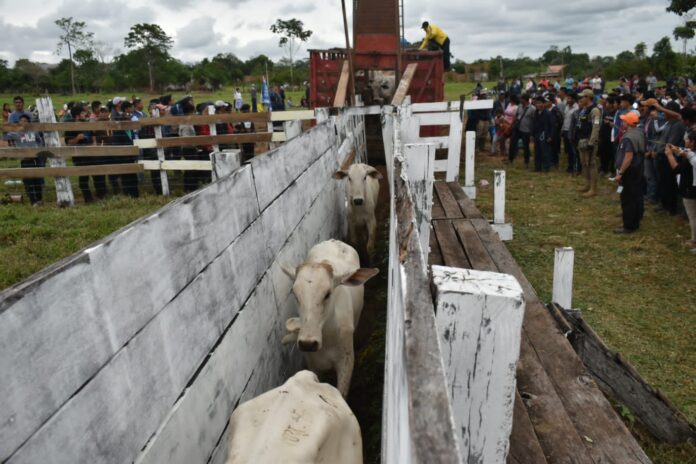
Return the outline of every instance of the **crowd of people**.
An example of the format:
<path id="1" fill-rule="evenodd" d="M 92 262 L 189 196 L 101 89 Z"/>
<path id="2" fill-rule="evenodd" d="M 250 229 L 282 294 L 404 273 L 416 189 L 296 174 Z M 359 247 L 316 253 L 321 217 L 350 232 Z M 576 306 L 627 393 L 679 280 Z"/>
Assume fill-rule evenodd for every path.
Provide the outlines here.
<path id="1" fill-rule="evenodd" d="M 239 88 L 234 93 L 233 102 L 219 101 L 207 101 L 196 104 L 192 96 L 187 96 L 175 102 L 170 94 L 150 100 L 147 105 L 138 97 L 127 98 L 118 96 L 104 103 L 98 100 L 90 102 L 69 102 L 56 114 L 58 122 L 135 121 L 148 117 L 183 116 L 230 113 L 234 111 L 245 113 L 258 109 L 256 88 L 251 86 L 251 105 L 243 102 Z M 139 197 L 141 180 L 137 174 L 112 174 L 106 175 L 79 176 L 78 182 L 84 201 L 90 203 L 106 197 L 109 193 Z M 155 138 L 155 126 L 145 126 L 138 130 L 77 130 L 64 132 L 64 146 L 111 146 L 134 145 L 134 140 Z M 134 163 L 140 160 L 158 160 L 157 148 L 140 149 L 140 156 L 73 156 L 74 166 Z M 3 121 L 9 123 L 26 123 L 39 121 L 35 107 L 25 107 L 23 96 L 15 96 L 12 110 L 7 103 L 3 107 Z M 165 148 L 165 159 L 207 160 L 214 147 L 210 145 Z M 43 134 L 39 132 L 16 131 L 4 133 L 3 138 L 12 147 L 36 148 L 44 146 Z M 161 126 L 162 137 L 177 137 L 210 135 L 210 125 L 180 124 Z M 190 171 L 183 172 L 183 188 L 187 193 L 212 179 L 210 171 Z M 43 200 L 44 182 L 43 178 L 23 179 L 27 196 L 32 205 L 40 205 Z M 216 134 L 253 133 L 255 129 L 253 122 L 216 124 Z M 36 157 L 22 158 L 20 167 L 45 167 L 46 157 L 53 156 L 47 151 L 39 151 Z M 248 159 L 254 155 L 254 142 L 240 144 L 220 144 L 219 149 L 241 148 L 243 157 Z M 151 171 L 151 182 L 155 193 L 162 194 L 160 171 Z M 272 100 L 273 111 L 286 109 L 284 100 L 279 93 Z"/>
<path id="2" fill-rule="evenodd" d="M 530 78 L 523 89 L 521 78 L 511 82 L 503 81 L 491 92 L 478 85 L 474 92 L 478 98 L 495 98 L 493 110 L 475 110 L 468 113 L 467 130 L 477 130 L 477 144 L 485 143 L 491 134 L 492 152 L 506 155 L 506 163 L 513 163 L 521 150 L 526 167 L 543 174 L 561 166 L 561 154 L 565 153 L 567 173 L 574 176 L 583 175 L 585 181 L 580 191 L 585 198 L 596 196 L 598 179 L 606 177 L 615 182 L 621 199 L 623 225 L 614 231 L 618 233 L 630 233 L 638 230 L 644 211 L 644 200 L 655 206 L 655 210 L 675 215 L 683 212 L 688 216 L 692 237 L 686 242 L 696 254 L 696 89 L 689 78 L 674 78 L 659 86 L 653 73 L 643 77 L 622 78 L 616 88 L 607 89 L 605 80 L 599 74 L 579 81 L 570 78 L 553 82 L 543 78 L 538 83 Z"/>

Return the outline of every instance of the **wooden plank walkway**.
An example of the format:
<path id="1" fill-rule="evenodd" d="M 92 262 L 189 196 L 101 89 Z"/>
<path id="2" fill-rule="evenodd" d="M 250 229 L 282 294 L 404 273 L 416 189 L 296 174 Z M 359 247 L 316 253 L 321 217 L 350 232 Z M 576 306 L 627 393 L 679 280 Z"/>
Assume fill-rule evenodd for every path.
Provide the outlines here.
<path id="1" fill-rule="evenodd" d="M 525 293 L 526 306 L 520 358 L 517 371 L 517 389 L 508 463 L 589 463 L 649 463 L 650 461 L 608 402 L 539 298 L 513 257 L 482 215 L 456 182 L 435 182 L 432 215 L 433 232 L 430 237 L 429 265 L 435 264 L 511 274 L 518 280 Z"/>

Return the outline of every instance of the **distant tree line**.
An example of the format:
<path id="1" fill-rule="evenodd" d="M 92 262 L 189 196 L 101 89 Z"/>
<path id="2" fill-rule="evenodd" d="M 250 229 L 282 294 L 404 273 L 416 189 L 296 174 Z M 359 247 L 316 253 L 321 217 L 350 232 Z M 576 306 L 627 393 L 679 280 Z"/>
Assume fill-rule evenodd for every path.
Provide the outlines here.
<path id="1" fill-rule="evenodd" d="M 678 53 L 674 51 L 668 37 L 664 37 L 653 45 L 652 54 L 648 54 L 648 46 L 643 42 L 638 43 L 633 50 L 622 51 L 615 56 L 597 56 L 591 57 L 586 53 L 574 53 L 570 46 L 562 48 L 553 45 L 537 59 L 521 55 L 516 58 L 496 57 L 485 60 L 476 60 L 474 64 L 489 63 L 488 74 L 490 79 L 497 79 L 501 74 L 505 77 L 512 78 L 543 72 L 551 65 L 565 65 L 564 74 L 582 78 L 597 73 L 612 81 L 623 76 L 645 75 L 652 71 L 660 78 L 664 79 L 677 75 L 696 76 L 696 57 L 691 54 Z M 465 74 L 465 63 L 457 59 L 453 67 L 456 72 Z"/>
<path id="2" fill-rule="evenodd" d="M 169 87 L 184 88 L 189 90 L 214 89 L 227 85 L 240 85 L 246 76 L 263 76 L 267 71 L 271 82 L 281 84 L 308 80 L 309 71 L 308 60 L 298 60 L 294 57 L 287 57 L 275 62 L 267 56 L 262 54 L 243 61 L 233 53 L 221 53 L 196 63 L 185 63 L 171 56 L 170 51 L 173 41 L 158 25 L 145 23 L 133 25 L 124 40 L 125 51 L 111 58 L 107 44 L 94 40 L 94 34 L 86 30 L 87 25 L 72 18 L 61 18 L 55 22 L 61 32 L 57 49 L 59 53 L 67 51 L 68 57 L 53 65 L 31 61 L 25 58 L 18 59 L 11 67 L 7 60 L 0 60 L 0 92 L 97 93 L 133 90 L 162 91 Z"/>

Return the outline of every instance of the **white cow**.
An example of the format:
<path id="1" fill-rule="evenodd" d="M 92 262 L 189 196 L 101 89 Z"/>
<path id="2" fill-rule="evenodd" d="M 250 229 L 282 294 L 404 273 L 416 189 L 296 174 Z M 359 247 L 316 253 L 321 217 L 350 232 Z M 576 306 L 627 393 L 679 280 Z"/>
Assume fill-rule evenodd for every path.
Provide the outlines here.
<path id="1" fill-rule="evenodd" d="M 376 223 L 375 210 L 379 194 L 379 180 L 384 177 L 374 167 L 364 164 L 353 164 L 347 171 L 339 170 L 334 174 L 334 178 L 339 179 L 348 178 L 347 200 L 348 230 L 348 242 L 355 247 L 360 247 L 365 243 L 368 256 L 373 251 L 376 238 Z"/>
<path id="2" fill-rule="evenodd" d="M 309 464 L 314 463 L 337 464 L 362 464 L 362 445 L 360 428 L 357 420 L 339 392 L 331 385 L 319 382 L 316 375 L 309 371 L 300 371 L 282 385 L 240 405 L 230 417 L 228 455 L 227 464 Z"/>
<path id="3" fill-rule="evenodd" d="M 294 281 L 293 291 L 299 303 L 298 310 L 299 316 L 286 320 L 286 328 L 289 332 L 283 339 L 284 344 L 297 342 L 299 348 L 304 354 L 307 365 L 311 370 L 317 372 L 335 370 L 337 378 L 337 387 L 344 397 L 348 395 L 354 362 L 353 334 L 358 323 L 363 306 L 364 291 L 363 284 L 380 271 L 376 269 L 368 269 L 360 268 L 358 255 L 354 248 L 338 240 L 329 240 L 315 245 L 309 252 L 306 261 L 293 269 L 281 266 L 284 272 Z"/>

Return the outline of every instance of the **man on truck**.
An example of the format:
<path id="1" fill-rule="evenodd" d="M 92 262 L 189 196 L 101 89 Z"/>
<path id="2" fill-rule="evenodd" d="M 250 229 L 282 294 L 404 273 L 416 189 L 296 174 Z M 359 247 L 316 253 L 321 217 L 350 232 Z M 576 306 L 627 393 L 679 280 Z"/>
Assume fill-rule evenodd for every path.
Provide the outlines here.
<path id="1" fill-rule="evenodd" d="M 422 29 L 425 31 L 426 35 L 419 49 L 424 49 L 426 48 L 433 51 L 442 50 L 443 54 L 444 71 L 449 71 L 450 67 L 450 40 L 447 34 L 442 29 L 435 25 L 426 21 L 422 23 Z"/>

